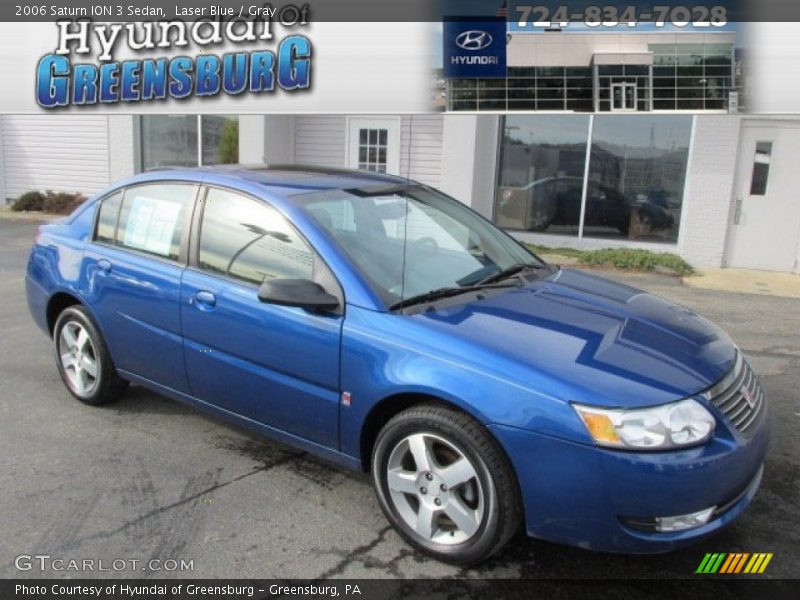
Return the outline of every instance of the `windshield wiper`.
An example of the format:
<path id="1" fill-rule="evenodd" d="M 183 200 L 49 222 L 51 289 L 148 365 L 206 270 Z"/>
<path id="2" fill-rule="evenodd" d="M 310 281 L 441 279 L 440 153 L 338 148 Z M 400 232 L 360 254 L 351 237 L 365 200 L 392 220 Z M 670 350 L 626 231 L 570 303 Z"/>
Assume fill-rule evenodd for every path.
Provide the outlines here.
<path id="1" fill-rule="evenodd" d="M 474 285 L 484 285 L 504 280 L 520 273 L 528 269 L 539 270 L 544 269 L 547 267 L 528 263 L 518 263 L 499 271 L 475 283 Z"/>
<path id="2" fill-rule="evenodd" d="M 393 311 L 413 305 L 429 302 L 444 298 L 456 296 L 466 292 L 478 291 L 486 289 L 500 289 L 513 287 L 517 287 L 516 283 L 509 283 L 505 284 L 498 284 L 492 285 L 482 284 L 454 287 L 445 287 L 432 290 L 395 302 L 389 306 L 389 310 Z"/>

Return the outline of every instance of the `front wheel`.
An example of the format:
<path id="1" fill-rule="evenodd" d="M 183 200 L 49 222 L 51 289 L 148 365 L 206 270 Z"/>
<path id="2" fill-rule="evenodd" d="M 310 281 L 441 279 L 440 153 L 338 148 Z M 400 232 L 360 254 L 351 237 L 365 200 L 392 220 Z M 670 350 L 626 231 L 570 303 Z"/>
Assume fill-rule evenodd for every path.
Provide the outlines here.
<path id="1" fill-rule="evenodd" d="M 481 425 L 465 414 L 436 405 L 420 405 L 404 411 L 389 421 L 379 434 L 372 456 L 372 474 L 378 500 L 388 519 L 409 543 L 427 554 L 445 562 L 463 565 L 480 562 L 500 550 L 521 525 L 521 512 L 515 476 L 502 450 Z"/>

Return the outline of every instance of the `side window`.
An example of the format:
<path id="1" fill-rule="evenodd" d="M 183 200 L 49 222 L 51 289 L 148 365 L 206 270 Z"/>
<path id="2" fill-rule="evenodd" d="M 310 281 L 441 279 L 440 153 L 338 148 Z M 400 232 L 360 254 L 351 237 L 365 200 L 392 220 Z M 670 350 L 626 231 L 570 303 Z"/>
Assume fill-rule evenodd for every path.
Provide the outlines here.
<path id="1" fill-rule="evenodd" d="M 95 240 L 107 243 L 114 244 L 117 223 L 121 201 L 123 196 L 122 192 L 118 192 L 101 201 L 97 221 L 95 236 Z"/>
<path id="2" fill-rule="evenodd" d="M 354 209 L 351 201 L 347 198 L 342 199 L 328 200 L 322 202 L 309 204 L 307 207 L 319 224 L 330 231 L 355 233 L 357 230 L 355 219 Z"/>
<path id="3" fill-rule="evenodd" d="M 182 184 L 160 184 L 131 187 L 126 191 L 122 204 L 116 235 L 116 244 L 174 260 L 178 259 L 180 252 L 180 246 L 187 213 L 190 209 L 195 195 L 195 186 Z"/>
<path id="4" fill-rule="evenodd" d="M 314 269 L 314 252 L 294 230 L 280 213 L 263 203 L 229 191 L 211 188 L 206 197 L 201 226 L 198 258 L 200 268 L 223 275 L 260 285 L 265 279 L 280 278 L 298 278 L 313 279 Z"/>

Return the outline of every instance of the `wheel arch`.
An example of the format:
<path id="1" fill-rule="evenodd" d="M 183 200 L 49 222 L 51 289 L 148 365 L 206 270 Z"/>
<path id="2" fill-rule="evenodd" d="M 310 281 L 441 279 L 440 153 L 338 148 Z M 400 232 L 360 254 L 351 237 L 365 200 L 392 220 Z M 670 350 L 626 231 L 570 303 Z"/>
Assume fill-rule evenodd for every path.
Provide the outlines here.
<path id="1" fill-rule="evenodd" d="M 78 296 L 72 293 L 63 291 L 59 291 L 51 296 L 47 303 L 46 310 L 46 322 L 51 337 L 54 333 L 55 325 L 59 315 L 67 308 L 76 305 L 86 306 Z"/>
<path id="2" fill-rule="evenodd" d="M 466 409 L 463 405 L 435 394 L 424 392 L 399 392 L 383 398 L 370 409 L 363 421 L 360 433 L 360 457 L 363 472 L 369 472 L 371 467 L 371 458 L 373 449 L 379 433 L 386 423 L 398 414 L 414 406 L 422 404 L 431 404 L 441 406 L 469 416 L 482 426 L 487 435 L 492 438 L 504 456 L 514 473 L 516 486 L 519 494 L 520 489 L 518 477 L 514 465 L 504 446 L 487 425 L 484 419 L 474 412 Z"/>

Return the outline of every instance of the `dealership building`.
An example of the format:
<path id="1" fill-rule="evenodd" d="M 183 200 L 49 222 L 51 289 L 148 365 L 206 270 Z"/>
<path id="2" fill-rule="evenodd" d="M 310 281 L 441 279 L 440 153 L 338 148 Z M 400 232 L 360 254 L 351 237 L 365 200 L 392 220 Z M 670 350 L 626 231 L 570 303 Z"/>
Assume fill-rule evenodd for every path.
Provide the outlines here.
<path id="1" fill-rule="evenodd" d="M 228 162 L 313 165 L 369 169 L 402 175 L 439 188 L 483 214 L 521 240 L 549 246 L 588 248 L 642 248 L 679 254 L 697 268 L 734 267 L 800 273 L 800 203 L 797 199 L 796 158 L 800 153 L 800 118 L 702 114 L 598 114 L 429 114 L 393 116 L 363 115 L 276 115 L 202 116 L 62 115 L 0 116 L 0 198 L 12 198 L 31 190 L 96 192 L 114 180 L 148 169 L 170 165 L 190 166 Z"/>
<path id="2" fill-rule="evenodd" d="M 736 34 L 732 32 L 700 32 L 692 31 L 579 33 L 558 30 L 506 34 L 506 77 L 453 77 L 446 81 L 447 109 L 455 111 L 572 111 L 585 112 L 736 111 L 739 101 L 737 87 Z"/>

